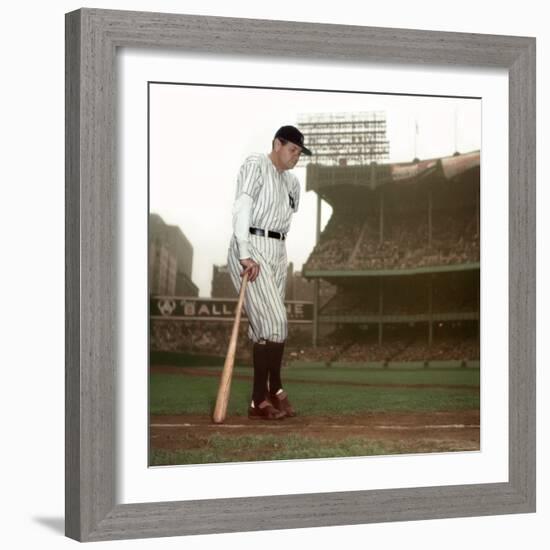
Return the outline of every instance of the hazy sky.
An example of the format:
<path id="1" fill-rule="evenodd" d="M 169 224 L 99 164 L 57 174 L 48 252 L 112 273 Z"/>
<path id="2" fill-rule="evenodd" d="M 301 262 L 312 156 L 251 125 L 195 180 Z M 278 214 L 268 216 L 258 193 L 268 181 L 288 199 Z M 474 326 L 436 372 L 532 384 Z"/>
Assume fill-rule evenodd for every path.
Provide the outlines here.
<path id="1" fill-rule="evenodd" d="M 387 135 L 390 145 L 390 162 L 405 162 L 414 159 L 415 120 L 418 124 L 417 155 L 420 159 L 452 155 L 456 147 L 460 153 L 481 149 L 481 100 L 472 99 L 280 90 L 158 84 L 152 84 L 150 90 L 150 209 L 161 216 L 166 223 L 178 225 L 194 247 L 194 254 L 192 279 L 199 288 L 200 296 L 209 297 L 211 289 L 212 265 L 225 265 L 231 232 L 231 213 L 238 170 L 243 160 L 252 152 L 270 152 L 272 136 L 280 126 L 288 124 L 296 125 L 299 115 L 313 113 L 347 113 L 373 111 L 385 111 L 387 119 Z M 300 210 L 294 215 L 287 243 L 288 260 L 294 262 L 294 269 L 299 271 L 313 248 L 315 240 L 316 194 L 305 191 L 305 168 L 295 168 L 294 172 L 302 184 Z M 332 209 L 324 204 L 322 224 L 327 222 Z"/>

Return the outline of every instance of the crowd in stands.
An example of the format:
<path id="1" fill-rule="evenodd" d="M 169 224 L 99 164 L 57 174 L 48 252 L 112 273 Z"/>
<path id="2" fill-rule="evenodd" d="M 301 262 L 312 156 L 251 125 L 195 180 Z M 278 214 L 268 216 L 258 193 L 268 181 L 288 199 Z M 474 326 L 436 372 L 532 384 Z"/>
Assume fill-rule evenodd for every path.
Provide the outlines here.
<path id="1" fill-rule="evenodd" d="M 382 309 L 384 315 L 414 315 L 425 314 L 429 313 L 430 291 L 427 279 L 410 284 L 410 280 L 397 279 L 395 280 L 384 279 L 382 291 L 377 280 L 366 281 L 361 288 L 342 288 L 321 308 L 321 315 L 325 316 L 338 315 L 379 315 L 381 302 L 379 292 L 383 292 Z M 432 313 L 471 312 L 479 311 L 478 298 L 479 283 L 464 277 L 462 279 L 447 277 L 445 284 L 439 284 L 435 278 L 432 293 Z"/>
<path id="2" fill-rule="evenodd" d="M 307 263 L 307 268 L 311 270 L 320 269 L 337 269 L 347 267 L 349 258 L 360 235 L 362 227 L 360 222 L 356 217 L 340 216 L 333 215 L 327 224 L 321 236 L 320 242 L 316 245 Z"/>
<path id="3" fill-rule="evenodd" d="M 330 363 L 338 361 L 345 362 L 378 362 L 391 361 L 395 362 L 449 360 L 479 360 L 479 338 L 463 333 L 435 335 L 432 345 L 428 345 L 426 335 L 404 333 L 385 336 L 383 343 L 379 344 L 376 335 L 372 334 L 368 336 L 350 328 L 341 328 L 322 338 L 320 345 L 313 347 L 311 341 L 311 334 L 305 331 L 290 331 L 285 350 L 285 365 L 295 360 Z M 165 351 L 225 357 L 230 336 L 231 325 L 223 323 L 194 322 L 154 320 L 151 325 L 151 336 L 150 343 L 151 351 Z M 237 359 L 247 364 L 251 363 L 251 345 L 246 334 L 246 323 L 242 323 L 237 352 Z"/>
<path id="4" fill-rule="evenodd" d="M 150 325 L 150 351 L 175 352 L 225 357 L 231 336 L 232 323 L 218 322 L 170 320 L 154 319 Z M 242 322 L 239 329 L 236 357 L 244 361 L 250 361 L 252 349 L 248 334 L 248 326 L 246 322 Z M 311 334 L 300 330 L 292 330 L 286 344 L 295 347 L 302 347 L 311 343 Z"/>
<path id="5" fill-rule="evenodd" d="M 356 216 L 349 216 L 342 212 L 335 212 L 305 265 L 307 270 L 324 269 L 400 269 L 479 262 L 479 237 L 475 215 L 471 212 L 451 211 L 435 211 L 432 217 L 431 240 L 426 212 L 416 212 L 412 214 L 401 213 L 390 216 L 384 224 L 383 239 L 380 238 L 379 221 L 361 219 Z"/>
<path id="6" fill-rule="evenodd" d="M 479 339 L 467 335 L 435 338 L 430 346 L 425 338 L 409 338 L 404 335 L 402 338 L 386 338 L 381 345 L 374 339 L 357 338 L 345 339 L 339 343 L 323 341 L 322 345 L 315 348 L 310 345 L 297 349 L 288 349 L 289 358 L 296 360 L 328 363 L 333 362 L 395 362 L 453 360 L 479 360 Z"/>
<path id="7" fill-rule="evenodd" d="M 379 309 L 377 296 L 370 294 L 364 294 L 353 292 L 340 292 L 334 295 L 321 310 L 322 315 L 346 315 L 363 314 L 361 315 L 377 314 Z"/>
<path id="8" fill-rule="evenodd" d="M 232 328 L 232 323 L 202 322 L 198 321 L 190 322 L 175 320 L 162 320 L 156 319 L 151 321 L 150 330 L 150 351 L 168 351 L 218 356 L 224 356 L 227 351 Z M 237 356 L 247 357 L 247 347 L 246 324 L 241 324 L 237 347 Z"/>

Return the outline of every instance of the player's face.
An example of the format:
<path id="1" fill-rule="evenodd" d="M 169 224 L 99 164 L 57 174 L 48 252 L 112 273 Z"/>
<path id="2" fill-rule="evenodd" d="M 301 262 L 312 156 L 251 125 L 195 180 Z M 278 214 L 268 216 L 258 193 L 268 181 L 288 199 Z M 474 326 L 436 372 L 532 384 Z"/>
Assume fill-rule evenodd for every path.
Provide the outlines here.
<path id="1" fill-rule="evenodd" d="M 292 169 L 297 163 L 300 157 L 302 151 L 301 147 L 291 142 L 288 142 L 281 146 L 278 152 L 281 163 L 285 169 Z"/>

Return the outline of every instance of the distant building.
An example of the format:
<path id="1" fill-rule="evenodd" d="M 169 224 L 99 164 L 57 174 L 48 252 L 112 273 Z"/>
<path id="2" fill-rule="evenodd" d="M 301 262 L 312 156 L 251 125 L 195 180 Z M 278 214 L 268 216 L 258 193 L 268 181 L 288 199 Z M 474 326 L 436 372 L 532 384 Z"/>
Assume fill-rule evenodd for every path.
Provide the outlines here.
<path id="1" fill-rule="evenodd" d="M 286 293 L 285 299 L 288 301 L 313 301 L 313 284 L 310 282 L 302 278 L 301 272 L 297 271 L 295 273 L 293 262 L 289 262 L 287 270 Z"/>
<path id="2" fill-rule="evenodd" d="M 175 295 L 180 296 L 193 296 L 198 297 L 199 293 L 199 289 L 186 274 L 182 272 L 178 272 L 176 278 L 176 288 Z"/>
<path id="3" fill-rule="evenodd" d="M 287 300 L 308 301 L 313 301 L 314 291 L 314 284 L 303 277 L 301 271 L 297 271 L 290 274 L 289 278 L 291 282 L 291 286 L 287 285 Z"/>
<path id="4" fill-rule="evenodd" d="M 314 282 L 304 278 L 301 271 L 294 271 L 294 264 L 290 262 L 287 269 L 287 275 L 285 301 L 301 301 L 312 302 L 314 294 Z M 214 265 L 213 270 L 211 289 L 211 298 L 235 298 L 237 294 L 231 280 L 227 265 L 218 266 Z M 334 293 L 334 286 L 325 281 L 321 281 L 321 303 L 326 302 Z"/>
<path id="5" fill-rule="evenodd" d="M 198 296 L 198 288 L 192 281 L 193 247 L 178 226 L 166 224 L 158 214 L 151 213 L 149 219 L 149 270 L 150 294 Z"/>
<path id="6" fill-rule="evenodd" d="M 211 298 L 236 298 L 236 291 L 232 283 L 227 265 L 219 266 L 214 265 L 213 270 L 211 288 Z"/>
<path id="7" fill-rule="evenodd" d="M 149 251 L 149 271 L 150 293 L 158 295 L 174 295 L 176 290 L 176 282 L 177 264 L 175 255 L 158 239 L 155 239 L 150 242 Z"/>

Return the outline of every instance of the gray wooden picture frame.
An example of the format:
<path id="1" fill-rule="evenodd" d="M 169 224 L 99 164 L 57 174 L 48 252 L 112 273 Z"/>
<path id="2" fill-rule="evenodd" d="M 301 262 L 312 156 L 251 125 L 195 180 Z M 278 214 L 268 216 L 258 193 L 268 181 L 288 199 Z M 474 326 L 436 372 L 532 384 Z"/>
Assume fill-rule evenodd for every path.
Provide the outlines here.
<path id="1" fill-rule="evenodd" d="M 83 9 L 66 14 L 66 535 L 84 541 L 360 524 L 380 522 L 535 512 L 535 44 L 535 38 L 379 28 L 107 10 Z M 115 503 L 115 394 L 117 355 L 115 272 L 116 261 L 117 193 L 115 145 L 115 56 L 118 47 L 167 48 L 211 54 L 234 53 L 248 56 L 390 62 L 508 69 L 509 79 L 509 482 L 496 483 L 171 502 L 120 504 Z"/>

